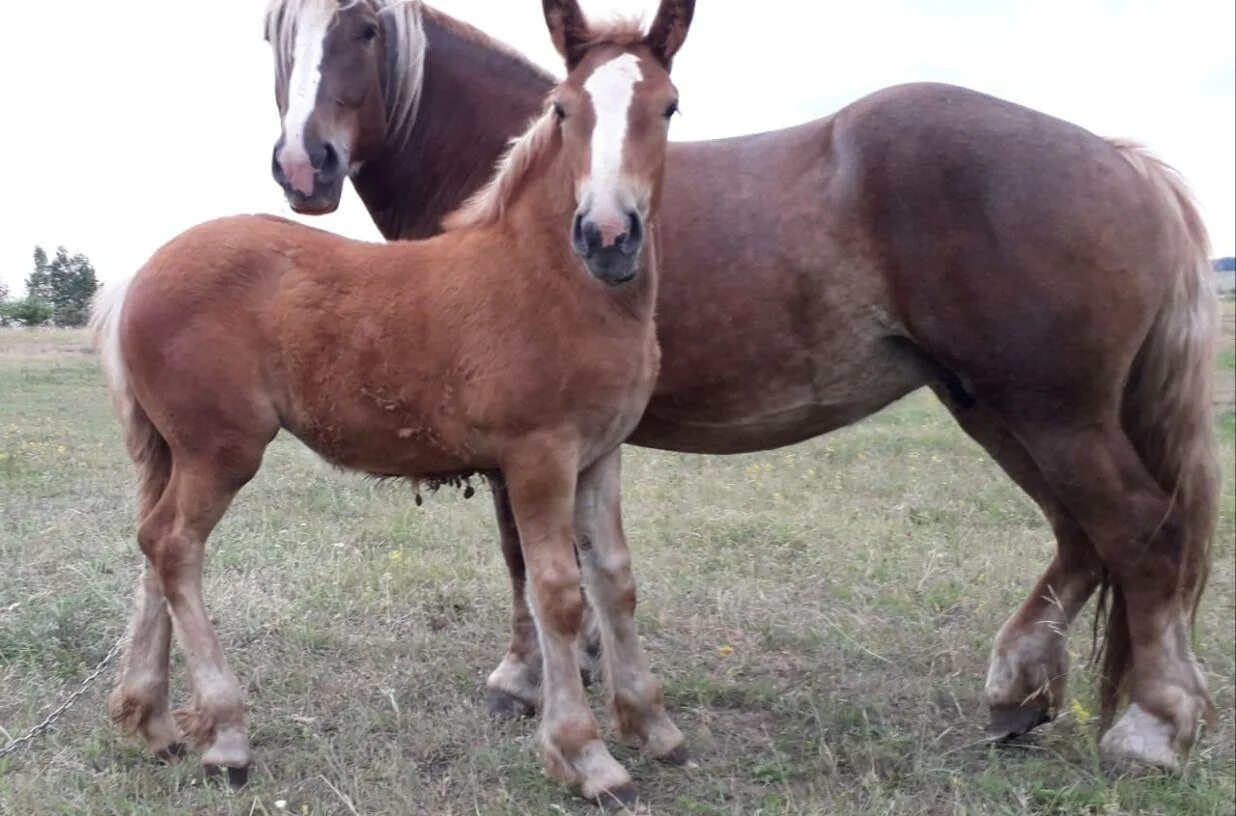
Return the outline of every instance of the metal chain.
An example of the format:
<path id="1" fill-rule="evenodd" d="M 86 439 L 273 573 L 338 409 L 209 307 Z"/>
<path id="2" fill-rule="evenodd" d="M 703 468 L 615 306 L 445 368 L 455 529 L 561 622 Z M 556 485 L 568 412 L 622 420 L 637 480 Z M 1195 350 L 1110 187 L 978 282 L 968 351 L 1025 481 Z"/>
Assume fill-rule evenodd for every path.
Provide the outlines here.
<path id="1" fill-rule="evenodd" d="M 29 730 L 24 736 L 11 741 L 0 750 L 0 759 L 18 750 L 49 729 L 91 686 L 120 652 L 123 647 L 126 638 L 123 634 L 115 643 L 107 654 L 82 681 L 76 690 L 72 692 L 64 702 L 45 717 L 43 721 Z"/>

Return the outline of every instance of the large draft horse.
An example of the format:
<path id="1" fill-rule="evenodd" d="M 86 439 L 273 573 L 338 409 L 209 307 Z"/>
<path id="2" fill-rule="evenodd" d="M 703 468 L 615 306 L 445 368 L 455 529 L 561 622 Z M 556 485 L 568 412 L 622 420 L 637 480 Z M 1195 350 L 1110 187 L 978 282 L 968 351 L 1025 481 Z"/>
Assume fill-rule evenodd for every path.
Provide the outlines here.
<path id="1" fill-rule="evenodd" d="M 544 669 L 542 743 L 550 772 L 592 798 L 635 799 L 632 779 L 606 749 L 584 696 L 574 645 L 581 619 L 581 578 L 599 616 L 618 731 L 659 758 L 683 760 L 683 737 L 668 718 L 639 646 L 633 618 L 635 588 L 619 515 L 619 445 L 636 425 L 653 387 L 659 360 L 652 318 L 656 294 L 655 221 L 669 121 L 678 100 L 667 70 L 688 29 L 693 2 L 665 0 L 647 36 L 629 24 L 589 29 L 573 0 L 544 0 L 545 17 L 570 72 L 528 131 L 515 143 L 497 175 L 454 218 L 452 231 L 431 240 L 378 245 L 356 242 L 269 216 L 244 216 L 212 222 L 185 232 L 160 249 L 127 285 L 111 290 L 96 308 L 95 321 L 113 394 L 140 477 L 140 546 L 148 563 L 138 591 L 129 644 L 109 707 L 114 720 L 143 736 L 156 755 L 178 754 L 181 740 L 205 749 L 202 762 L 243 784 L 251 758 L 243 720 L 244 700 L 204 606 L 201 585 L 205 541 L 238 490 L 257 473 L 266 446 L 283 427 L 334 464 L 370 474 L 447 480 L 471 472 L 501 473 L 531 579 L 529 598 L 539 621 Z M 187 708 L 173 713 L 168 704 L 168 650 L 173 630 L 185 654 L 193 694 Z M 373 32 L 364 28 L 356 40 L 375 48 Z"/>
<path id="2" fill-rule="evenodd" d="M 1111 593 L 1101 691 L 1108 723 L 1123 698 L 1132 703 L 1101 743 L 1106 755 L 1176 768 L 1212 704 L 1187 642 L 1189 619 L 1205 583 L 1218 494 L 1209 398 L 1215 329 L 1213 296 L 1207 282 L 1207 236 L 1185 187 L 1170 170 L 1132 145 L 1107 141 L 1066 122 L 970 90 L 921 83 L 879 91 L 829 117 L 777 132 L 668 147 L 658 317 L 663 366 L 648 409 L 630 442 L 673 451 L 726 453 L 773 448 L 846 426 L 922 385 L 934 389 L 964 428 L 1039 505 L 1058 538 L 1057 555 L 995 638 L 986 685 L 993 737 L 1016 736 L 1051 718 L 1065 697 L 1067 627 L 1098 586 Z M 446 214 L 483 182 L 488 168 L 554 82 L 509 48 L 420 2 L 275 0 L 266 18 L 284 130 L 273 155 L 273 173 L 300 212 L 329 212 L 348 176 L 383 234 L 390 239 L 432 235 Z M 507 495 L 498 484 L 494 497 L 513 588 L 513 633 L 509 652 L 488 681 L 489 702 L 498 710 L 527 710 L 539 700 L 539 648 L 524 594 L 526 568 Z M 374 32 L 372 46 L 357 44 L 357 32 Z"/>

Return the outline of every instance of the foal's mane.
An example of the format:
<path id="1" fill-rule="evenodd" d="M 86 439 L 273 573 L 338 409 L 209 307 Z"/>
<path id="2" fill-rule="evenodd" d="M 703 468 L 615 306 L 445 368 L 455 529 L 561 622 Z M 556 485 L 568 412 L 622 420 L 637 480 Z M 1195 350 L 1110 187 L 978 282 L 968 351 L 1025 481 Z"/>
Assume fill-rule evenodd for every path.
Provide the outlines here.
<path id="1" fill-rule="evenodd" d="M 265 20 L 266 39 L 271 43 L 276 55 L 276 80 L 280 89 L 286 89 L 291 73 L 295 44 L 296 22 L 309 11 L 333 14 L 362 2 L 370 2 L 380 17 L 389 19 L 393 25 L 394 41 L 387 43 L 388 62 L 383 71 L 386 75 L 385 96 L 387 139 L 391 144 L 400 146 L 406 141 L 416 119 L 424 78 L 424 61 L 426 41 L 423 30 L 422 14 L 424 10 L 420 0 L 270 0 Z"/>
<path id="2" fill-rule="evenodd" d="M 496 223 L 501 219 L 507 208 L 525 187 L 534 171 L 539 167 L 547 154 L 557 132 L 556 118 L 551 107 L 547 105 L 541 114 L 532 119 L 526 131 L 511 141 L 507 150 L 497 163 L 495 173 L 490 180 L 456 210 L 445 218 L 442 227 L 447 231 Z M 626 48 L 641 43 L 645 37 L 642 21 L 638 18 L 621 17 L 599 25 L 590 25 L 583 51 L 602 45 L 615 45 Z"/>
<path id="3" fill-rule="evenodd" d="M 443 229 L 448 231 L 474 226 L 493 224 L 500 220 L 506 209 L 526 184 L 534 169 L 540 166 L 557 132 L 556 116 L 548 106 L 539 116 L 533 119 L 525 132 L 511 141 L 508 149 L 498 162 L 495 173 L 489 181 L 443 221 Z"/>

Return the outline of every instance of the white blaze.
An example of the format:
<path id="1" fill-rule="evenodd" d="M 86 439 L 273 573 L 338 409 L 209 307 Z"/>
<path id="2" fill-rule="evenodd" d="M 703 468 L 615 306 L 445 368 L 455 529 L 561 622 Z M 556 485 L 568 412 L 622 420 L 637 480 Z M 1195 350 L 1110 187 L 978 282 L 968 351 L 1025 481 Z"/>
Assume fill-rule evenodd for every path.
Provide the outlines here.
<path id="1" fill-rule="evenodd" d="M 594 202 L 598 195 L 608 195 L 611 202 L 615 200 L 622 164 L 623 152 L 629 116 L 629 109 L 634 93 L 634 85 L 643 78 L 638 57 L 628 53 L 617 57 L 597 67 L 584 83 L 584 88 L 591 98 L 595 115 L 595 122 L 592 136 L 590 176 L 588 187 L 581 198 L 591 192 Z"/>
<path id="2" fill-rule="evenodd" d="M 287 109 L 284 120 L 285 145 L 280 155 L 280 161 L 309 163 L 305 142 L 305 129 L 315 107 L 320 81 L 325 39 L 336 10 L 334 3 L 307 3 L 303 8 L 303 15 L 297 24 L 292 70 L 288 85 Z M 307 189 L 301 189 L 307 194 L 312 193 L 312 176 L 310 171 Z M 291 176 L 292 183 L 299 188 L 298 179 Z"/>

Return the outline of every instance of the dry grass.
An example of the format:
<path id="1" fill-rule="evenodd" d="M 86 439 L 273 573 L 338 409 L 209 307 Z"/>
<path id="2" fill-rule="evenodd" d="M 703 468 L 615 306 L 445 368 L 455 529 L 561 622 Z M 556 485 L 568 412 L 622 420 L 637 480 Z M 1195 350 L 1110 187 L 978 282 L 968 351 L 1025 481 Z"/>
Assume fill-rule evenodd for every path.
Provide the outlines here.
<path id="1" fill-rule="evenodd" d="M 782 451 L 722 458 L 628 450 L 625 511 L 641 589 L 640 626 L 672 715 L 686 734 L 699 766 L 667 769 L 618 749 L 641 786 L 647 812 L 659 814 L 1232 813 L 1234 778 L 1233 350 L 1229 332 L 1219 405 L 1225 490 L 1214 577 L 1200 616 L 1197 644 L 1219 707 L 1219 719 L 1182 778 L 1109 779 L 1097 768 L 1085 620 L 1074 637 L 1076 708 L 1022 747 L 997 750 L 978 744 L 983 720 L 981 686 L 990 639 L 1048 561 L 1052 537 L 1035 509 L 926 394 L 917 394 L 856 427 Z M 533 746 L 534 722 L 491 723 L 480 702 L 484 677 L 503 652 L 508 592 L 486 500 L 440 494 L 417 510 L 407 488 L 334 473 L 293 440 L 281 437 L 211 541 L 207 597 L 235 670 L 246 687 L 256 762 L 251 786 L 235 796 L 203 782 L 194 764 L 163 768 L 111 729 L 103 714 L 104 684 L 93 690 L 35 747 L 0 764 L 0 813 L 11 814 L 528 814 L 592 812 L 543 777 Z M 132 537 L 131 475 L 94 358 L 76 353 L 81 335 L 0 332 L 0 726 L 15 734 L 37 721 L 121 634 L 139 561 Z"/>

